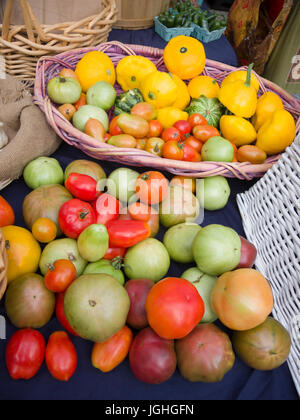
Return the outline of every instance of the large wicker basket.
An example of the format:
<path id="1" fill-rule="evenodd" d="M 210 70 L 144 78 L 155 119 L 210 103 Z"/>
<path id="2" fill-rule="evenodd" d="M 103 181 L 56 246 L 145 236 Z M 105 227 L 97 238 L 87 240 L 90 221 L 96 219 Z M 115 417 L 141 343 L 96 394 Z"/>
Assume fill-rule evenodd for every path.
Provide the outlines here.
<path id="1" fill-rule="evenodd" d="M 7 285 L 7 279 L 6 275 L 7 269 L 7 253 L 5 247 L 5 240 L 1 228 L 0 230 L 0 301 L 3 296 L 5 292 Z"/>
<path id="2" fill-rule="evenodd" d="M 60 114 L 47 95 L 46 88 L 48 80 L 57 75 L 62 67 L 66 67 L 74 69 L 77 63 L 86 52 L 93 50 L 102 51 L 109 55 L 115 65 L 126 55 L 142 55 L 152 60 L 160 71 L 166 71 L 162 55 L 163 51 L 156 48 L 132 45 L 125 45 L 118 42 L 109 42 L 94 48 L 79 49 L 63 53 L 53 57 L 42 57 L 38 63 L 34 90 L 35 94 L 34 98 L 35 102 L 44 112 L 49 123 L 60 137 L 68 143 L 80 149 L 88 155 L 99 160 L 108 160 L 134 166 L 151 167 L 168 171 L 174 174 L 200 178 L 216 175 L 250 180 L 255 177 L 260 177 L 279 159 L 279 155 L 269 157 L 264 164 L 254 165 L 247 162 L 243 163 L 205 162 L 196 163 L 172 160 L 155 156 L 143 150 L 119 148 L 99 142 L 78 130 Z M 297 133 L 300 133 L 300 109 L 299 102 L 279 87 L 257 75 L 260 83 L 260 94 L 268 90 L 276 92 L 281 98 L 286 109 L 293 114 L 297 123 Z M 237 69 L 233 67 L 211 60 L 207 60 L 204 74 L 211 76 L 220 82 L 230 73 Z M 121 91 L 120 87 L 116 84 L 117 92 Z"/>
<path id="3" fill-rule="evenodd" d="M 0 56 L 5 57 L 5 71 L 9 74 L 25 80 L 34 81 L 37 61 L 42 55 L 53 55 L 67 51 L 75 49 L 73 48 L 94 46 L 107 41 L 108 35 L 116 21 L 117 11 L 115 0 L 99 0 L 99 14 L 88 17 L 77 22 L 70 22 L 60 23 L 53 25 L 40 25 L 29 4 L 28 0 L 21 0 L 22 10 L 24 18 L 24 25 L 10 25 L 10 20 L 13 4 L 13 0 L 8 0 L 5 11 L 3 23 L 0 27 Z"/>

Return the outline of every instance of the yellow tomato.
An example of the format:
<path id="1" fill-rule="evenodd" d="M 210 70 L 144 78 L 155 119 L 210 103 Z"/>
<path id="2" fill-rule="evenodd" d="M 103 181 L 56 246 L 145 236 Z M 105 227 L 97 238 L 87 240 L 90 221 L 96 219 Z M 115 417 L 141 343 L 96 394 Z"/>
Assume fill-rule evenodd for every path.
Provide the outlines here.
<path id="1" fill-rule="evenodd" d="M 117 81 L 120 85 L 123 90 L 127 91 L 131 89 L 138 88 L 139 89 L 142 82 L 148 75 L 152 73 L 157 71 L 157 69 L 153 62 L 145 57 L 141 56 L 127 56 L 120 60 L 116 68 Z"/>
<path id="2" fill-rule="evenodd" d="M 183 80 L 189 80 L 199 75 L 203 72 L 206 62 L 206 57 L 204 48 L 202 43 L 195 38 L 181 35 L 171 39 L 166 46 L 163 54 L 164 62 L 169 72 L 175 74 Z"/>
<path id="3" fill-rule="evenodd" d="M 172 106 L 179 109 L 183 110 L 189 105 L 190 101 L 190 96 L 187 85 L 186 85 L 184 81 L 180 79 L 177 75 L 173 74 L 171 74 L 172 79 L 173 79 L 177 86 L 177 91 L 178 93 L 177 98 L 175 102 Z"/>
<path id="4" fill-rule="evenodd" d="M 35 239 L 42 243 L 48 243 L 52 241 L 56 238 L 57 232 L 57 226 L 51 219 L 42 217 L 37 219 L 34 223 L 32 227 L 32 233 Z"/>
<path id="5" fill-rule="evenodd" d="M 41 249 L 39 244 L 33 236 L 30 231 L 21 227 L 12 225 L 1 228 L 5 239 L 8 258 L 7 280 L 10 282 L 22 275 L 29 273 L 33 273 L 37 271 L 41 253 Z"/>
<path id="6" fill-rule="evenodd" d="M 146 102 L 150 103 L 157 108 L 161 108 L 173 105 L 177 98 L 178 93 L 177 90 L 177 86 L 175 82 L 169 74 L 165 72 L 155 71 L 157 72 L 152 73 L 145 78 L 141 86 L 141 91 Z"/>
<path id="7" fill-rule="evenodd" d="M 105 81 L 113 85 L 114 85 L 116 79 L 116 75 L 114 65 L 111 59 L 105 53 L 98 51 L 92 51 L 87 53 L 86 53 L 78 63 L 75 70 L 75 73 L 82 87 L 82 89 L 85 93 L 91 86 L 100 81 Z"/>
<path id="8" fill-rule="evenodd" d="M 202 95 L 204 95 L 208 98 L 217 98 L 219 94 L 219 86 L 216 80 L 208 76 L 197 76 L 190 81 L 188 85 L 188 89 L 189 93 L 192 98 L 198 98 Z"/>

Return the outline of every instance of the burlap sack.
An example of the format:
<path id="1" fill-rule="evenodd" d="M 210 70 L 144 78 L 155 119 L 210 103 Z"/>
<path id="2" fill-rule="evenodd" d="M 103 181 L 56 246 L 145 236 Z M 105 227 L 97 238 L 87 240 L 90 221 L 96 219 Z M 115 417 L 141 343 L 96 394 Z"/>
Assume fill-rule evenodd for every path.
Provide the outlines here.
<path id="1" fill-rule="evenodd" d="M 35 158 L 41 156 L 49 156 L 59 147 L 61 140 L 47 123 L 44 115 L 38 107 L 33 104 L 32 97 L 22 82 L 14 77 L 7 75 L 5 79 L 0 79 L 0 119 L 4 124 L 4 129 L 10 142 L 4 148 L 0 150 L 0 190 L 15 179 L 20 177 L 26 164 Z"/>

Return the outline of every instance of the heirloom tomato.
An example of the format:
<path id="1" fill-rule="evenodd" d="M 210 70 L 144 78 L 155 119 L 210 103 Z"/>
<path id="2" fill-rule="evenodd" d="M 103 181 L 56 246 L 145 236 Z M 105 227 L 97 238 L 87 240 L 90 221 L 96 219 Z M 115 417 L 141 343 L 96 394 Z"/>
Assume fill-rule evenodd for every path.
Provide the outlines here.
<path id="1" fill-rule="evenodd" d="M 97 187 L 97 181 L 88 175 L 76 173 L 71 173 L 68 177 L 65 182 L 65 186 L 68 190 L 74 197 L 84 201 L 95 201 L 100 194 L 100 192 Z"/>
<path id="2" fill-rule="evenodd" d="M 180 131 L 176 128 L 174 127 L 170 127 L 163 130 L 162 134 L 162 138 L 165 142 L 172 141 L 179 141 L 181 137 L 180 135 Z"/>
<path id="3" fill-rule="evenodd" d="M 163 200 L 166 196 L 168 191 L 168 182 L 164 175 L 158 171 L 150 171 L 140 174 L 136 181 L 135 186 L 135 191 L 141 202 L 148 204 L 148 205 L 153 204 L 157 204 Z"/>
<path id="4" fill-rule="evenodd" d="M 220 136 L 220 134 L 218 130 L 214 127 L 210 125 L 198 125 L 193 128 L 193 135 L 194 137 L 202 142 L 206 142 L 208 140 L 212 137 L 216 136 Z"/>
<path id="5" fill-rule="evenodd" d="M 183 140 L 187 138 L 187 136 L 189 136 L 192 129 L 192 128 L 189 122 L 184 120 L 179 120 L 172 126 L 179 130 L 180 134 L 181 140 Z"/>
<path id="6" fill-rule="evenodd" d="M 163 149 L 163 157 L 168 159 L 179 160 L 183 160 L 184 156 L 184 153 L 183 144 L 177 141 L 167 141 L 164 146 Z"/>
<path id="7" fill-rule="evenodd" d="M 193 128 L 198 125 L 208 125 L 208 121 L 199 113 L 193 113 L 195 114 L 191 114 L 188 120 L 188 121 L 192 128 Z"/>
<path id="8" fill-rule="evenodd" d="M 71 199 L 62 205 L 59 211 L 59 224 L 61 229 L 64 234 L 70 238 L 77 239 L 81 232 L 90 225 L 96 223 L 96 216 L 92 206 L 88 203 L 78 199 Z"/>
<path id="9" fill-rule="evenodd" d="M 70 260 L 64 259 L 60 259 L 51 264 L 48 265 L 48 269 L 44 279 L 46 287 L 53 292 L 58 293 L 64 292 L 68 287 L 76 278 L 77 274 L 76 269 L 74 265 Z"/>
<path id="10" fill-rule="evenodd" d="M 77 334 L 72 328 L 69 324 L 65 315 L 64 306 L 64 302 L 65 292 L 61 292 L 63 293 L 57 293 L 56 298 L 56 304 L 55 308 L 56 316 L 58 320 L 64 329 L 71 334 L 75 336 L 79 336 Z"/>
<path id="11" fill-rule="evenodd" d="M 9 203 L 1 196 L 0 197 L 0 227 L 8 226 L 9 225 L 13 225 L 15 221 L 15 216 L 14 211 Z"/>

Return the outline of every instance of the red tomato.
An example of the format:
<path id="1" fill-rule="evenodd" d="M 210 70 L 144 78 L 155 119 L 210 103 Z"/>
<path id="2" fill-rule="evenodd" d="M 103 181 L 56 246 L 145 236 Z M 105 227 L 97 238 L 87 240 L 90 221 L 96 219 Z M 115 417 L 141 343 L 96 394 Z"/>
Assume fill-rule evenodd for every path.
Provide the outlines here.
<path id="1" fill-rule="evenodd" d="M 184 156 L 183 160 L 185 161 L 194 162 L 199 162 L 201 161 L 201 157 L 200 153 L 198 153 L 196 149 L 195 149 L 189 144 L 185 142 L 184 145 Z"/>
<path id="2" fill-rule="evenodd" d="M 123 134 L 123 132 L 121 128 L 117 125 L 117 122 L 118 116 L 115 116 L 111 121 L 109 127 L 109 133 L 113 136 L 121 134 Z"/>
<path id="3" fill-rule="evenodd" d="M 155 137 L 160 137 L 161 134 L 163 130 L 163 127 L 159 120 L 151 120 L 149 123 L 149 130 L 147 136 L 148 138 Z"/>
<path id="4" fill-rule="evenodd" d="M 103 372 L 107 372 L 111 371 L 121 363 L 126 357 L 128 355 L 133 338 L 133 334 L 131 330 L 128 326 L 124 326 L 123 328 L 106 341 L 101 343 L 96 343 L 93 348 L 92 355 L 92 365 Z"/>
<path id="5" fill-rule="evenodd" d="M 58 293 L 56 296 L 56 305 L 55 309 L 56 313 L 56 316 L 58 320 L 64 329 L 71 334 L 75 336 L 79 336 L 77 334 L 72 328 L 69 324 L 65 315 L 64 306 L 64 302 L 65 292 L 61 292 L 63 293 Z"/>
<path id="6" fill-rule="evenodd" d="M 79 99 L 74 105 L 76 109 L 77 110 L 83 106 L 87 104 L 86 94 L 82 92 Z"/>
<path id="7" fill-rule="evenodd" d="M 149 225 L 145 222 L 140 221 L 136 220 L 113 220 L 107 223 L 106 227 L 109 235 L 109 241 L 110 247 L 121 247 L 128 248 L 149 237 L 151 233 Z"/>
<path id="8" fill-rule="evenodd" d="M 166 196 L 168 191 L 168 182 L 164 175 L 158 171 L 149 171 L 141 174 L 138 176 L 135 186 L 135 194 L 139 197 L 140 201 L 148 205 L 160 203 Z"/>
<path id="9" fill-rule="evenodd" d="M 184 120 L 179 120 L 172 126 L 178 129 L 180 133 L 181 140 L 183 140 L 185 139 L 190 135 L 192 128 L 189 122 Z"/>
<path id="10" fill-rule="evenodd" d="M 208 121 L 199 113 L 193 113 L 195 114 L 191 114 L 188 120 L 192 128 L 193 128 L 198 125 L 208 125 Z"/>
<path id="11" fill-rule="evenodd" d="M 68 190 L 74 197 L 84 201 L 91 201 L 95 200 L 101 194 L 97 187 L 97 182 L 95 179 L 88 175 L 76 173 L 71 173 L 68 177 L 65 183 L 65 186 Z"/>
<path id="12" fill-rule="evenodd" d="M 193 128 L 193 136 L 197 139 L 203 142 L 205 142 L 211 138 L 212 137 L 216 136 L 220 136 L 220 134 L 218 130 L 214 127 L 209 125 L 198 125 Z"/>
<path id="13" fill-rule="evenodd" d="M 183 144 L 177 141 L 167 141 L 163 147 L 163 157 L 168 159 L 179 160 L 183 160 L 184 155 Z"/>
<path id="14" fill-rule="evenodd" d="M 48 269 L 44 278 L 45 284 L 48 289 L 53 292 L 56 293 L 64 292 L 75 279 L 76 279 L 77 273 L 76 269 L 74 265 L 70 260 L 64 259 L 59 259 L 52 264 L 48 265 Z"/>
<path id="15" fill-rule="evenodd" d="M 200 153 L 203 146 L 203 143 L 199 140 L 197 140 L 194 136 L 190 136 L 185 140 L 185 144 L 188 144 L 193 147 L 196 151 Z"/>
<path id="16" fill-rule="evenodd" d="M 161 337 L 167 339 L 179 339 L 184 337 L 192 331 L 201 320 L 204 314 L 204 303 L 200 295 L 194 285 L 187 280 L 179 278 L 168 277 L 156 283 L 150 291 L 147 297 L 145 306 L 149 324 L 154 331 Z"/>
<path id="17" fill-rule="evenodd" d="M 76 350 L 67 333 L 63 331 L 54 332 L 49 338 L 46 348 L 45 356 L 46 364 L 51 375 L 56 379 L 62 381 L 68 381 L 74 374 L 76 370 L 78 360 Z"/>
<path id="18" fill-rule="evenodd" d="M 96 212 L 97 222 L 99 224 L 103 224 L 105 225 L 108 221 L 117 219 L 119 215 L 119 213 L 122 207 L 122 205 L 119 200 L 118 200 L 113 196 L 109 194 L 103 192 L 93 205 L 93 209 L 94 208 Z"/>
<path id="19" fill-rule="evenodd" d="M 85 229 L 90 225 L 96 223 L 96 215 L 91 205 L 88 203 L 75 198 L 67 201 L 60 207 L 58 219 L 59 221 L 59 225 L 63 233 L 70 238 L 77 239 L 81 232 Z"/>
<path id="20" fill-rule="evenodd" d="M 0 227 L 8 226 L 9 225 L 13 225 L 15 221 L 15 215 L 13 210 L 10 204 L 1 196 L 0 197 Z"/>
<path id="21" fill-rule="evenodd" d="M 178 129 L 174 127 L 171 127 L 164 130 L 163 129 L 162 135 L 162 139 L 166 142 L 173 140 L 175 141 L 179 141 L 181 137 L 180 133 Z"/>
<path id="22" fill-rule="evenodd" d="M 13 380 L 23 379 L 27 380 L 33 378 L 39 370 L 43 362 L 45 355 L 45 341 L 41 333 L 33 329 L 27 328 L 16 332 L 10 339 L 6 348 L 6 363 L 9 374 Z"/>
<path id="23" fill-rule="evenodd" d="M 135 202 L 135 203 L 130 204 L 128 208 L 128 211 L 132 219 L 146 222 L 150 219 L 151 213 L 151 208 L 148 206 L 144 204 L 139 202 Z"/>
<path id="24" fill-rule="evenodd" d="M 103 258 L 103 259 L 112 260 L 117 257 L 124 257 L 126 252 L 126 248 L 120 247 L 109 247 L 106 253 Z"/>

